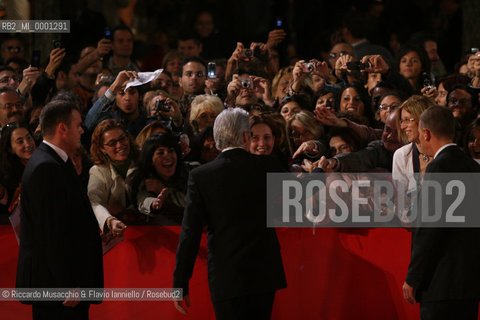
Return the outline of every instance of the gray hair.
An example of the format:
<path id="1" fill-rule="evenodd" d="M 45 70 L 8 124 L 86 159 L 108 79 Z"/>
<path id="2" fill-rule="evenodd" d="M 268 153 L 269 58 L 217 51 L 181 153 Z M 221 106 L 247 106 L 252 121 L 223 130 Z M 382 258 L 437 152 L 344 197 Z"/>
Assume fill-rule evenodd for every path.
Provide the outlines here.
<path id="1" fill-rule="evenodd" d="M 216 144 L 216 148 L 220 150 L 231 147 L 243 147 L 243 136 L 244 132 L 247 132 L 249 137 L 250 133 L 249 114 L 244 110 L 240 108 L 228 108 L 221 112 L 217 117 L 214 124 L 214 139 Z"/>

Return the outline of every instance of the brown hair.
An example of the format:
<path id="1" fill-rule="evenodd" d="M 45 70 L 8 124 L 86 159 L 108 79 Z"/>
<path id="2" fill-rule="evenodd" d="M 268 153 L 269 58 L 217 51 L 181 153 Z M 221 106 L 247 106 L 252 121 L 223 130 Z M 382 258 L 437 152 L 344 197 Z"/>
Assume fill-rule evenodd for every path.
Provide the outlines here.
<path id="1" fill-rule="evenodd" d="M 101 151 L 104 142 L 103 137 L 106 132 L 115 129 L 119 129 L 123 131 L 127 136 L 129 140 L 130 146 L 130 155 L 129 155 L 132 159 L 136 159 L 138 155 L 138 151 L 134 141 L 132 137 L 128 132 L 123 124 L 118 121 L 114 119 L 106 119 L 98 124 L 93 133 L 92 138 L 90 151 L 93 161 L 95 165 L 106 165 L 110 163 L 110 158 L 105 154 Z"/>

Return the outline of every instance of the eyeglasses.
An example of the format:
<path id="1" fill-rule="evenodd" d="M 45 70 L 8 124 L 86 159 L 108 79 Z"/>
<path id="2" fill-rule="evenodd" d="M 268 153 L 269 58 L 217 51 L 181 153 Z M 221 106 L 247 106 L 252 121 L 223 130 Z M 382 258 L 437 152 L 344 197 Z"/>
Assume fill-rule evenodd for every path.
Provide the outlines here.
<path id="1" fill-rule="evenodd" d="M 13 108 L 20 109 L 23 107 L 23 104 L 19 102 L 14 104 L 12 103 L 6 103 L 3 107 L 2 105 L 1 109 L 8 110 L 13 110 Z"/>
<path id="2" fill-rule="evenodd" d="M 18 77 L 14 76 L 8 76 L 4 77 L 0 79 L 0 83 L 4 84 L 8 84 L 10 81 L 11 80 L 15 81 L 16 82 L 20 82 L 20 79 Z"/>
<path id="3" fill-rule="evenodd" d="M 349 54 L 349 53 L 345 51 L 342 51 L 338 53 L 331 52 L 329 53 L 329 57 L 332 59 L 334 59 L 338 57 L 342 57 L 341 56 Z"/>
<path id="4" fill-rule="evenodd" d="M 103 145 L 106 146 L 113 148 L 116 147 L 118 143 L 122 144 L 126 144 L 128 141 L 128 137 L 126 135 L 122 135 L 119 139 L 113 139 Z"/>
<path id="5" fill-rule="evenodd" d="M 401 119 L 400 122 L 400 124 L 409 124 L 414 122 L 417 120 L 414 118 L 404 118 L 406 119 Z"/>
<path id="6" fill-rule="evenodd" d="M 398 108 L 398 105 L 388 105 L 382 104 L 384 105 L 381 105 L 377 108 L 381 111 L 383 111 L 392 110 Z"/>
<path id="7" fill-rule="evenodd" d="M 14 46 L 9 46 L 5 48 L 7 49 L 7 50 L 12 53 L 18 53 L 23 51 L 23 48 L 22 47 Z"/>
<path id="8" fill-rule="evenodd" d="M 191 71 L 185 71 L 183 74 L 184 76 L 189 77 L 193 77 L 193 75 L 194 75 L 199 78 L 206 76 L 204 75 L 206 74 L 202 71 L 195 72 Z"/>

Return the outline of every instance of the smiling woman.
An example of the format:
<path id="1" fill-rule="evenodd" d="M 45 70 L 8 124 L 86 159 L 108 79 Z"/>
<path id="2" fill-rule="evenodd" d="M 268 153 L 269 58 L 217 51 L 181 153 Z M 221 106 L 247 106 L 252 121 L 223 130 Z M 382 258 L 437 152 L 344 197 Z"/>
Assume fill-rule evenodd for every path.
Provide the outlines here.
<path id="1" fill-rule="evenodd" d="M 190 167 L 181 160 L 179 143 L 177 138 L 169 133 L 158 133 L 149 137 L 145 142 L 140 155 L 138 170 L 135 175 L 132 185 L 134 186 L 134 191 L 138 205 L 138 210 L 149 217 L 150 222 L 165 225 L 180 225 L 183 217 L 183 212 L 186 202 L 186 196 L 187 180 Z"/>
<path id="2" fill-rule="evenodd" d="M 90 170 L 90 177 L 88 185 L 88 195 L 101 230 L 105 232 L 111 229 L 114 234 L 122 234 L 124 226 L 116 216 L 120 218 L 127 215 L 130 209 L 134 209 L 133 205 L 134 201 L 129 183 L 136 169 L 135 162 L 137 155 L 137 149 L 134 144 L 133 140 L 121 123 L 116 120 L 110 119 L 101 122 L 96 128 L 93 134 L 91 149 L 92 158 L 95 164 Z"/>
<path id="3" fill-rule="evenodd" d="M 0 142 L 0 203 L 6 207 L 11 212 L 18 202 L 21 178 L 26 164 L 35 150 L 35 143 L 32 135 L 27 127 L 16 122 L 12 122 L 3 127 Z"/>

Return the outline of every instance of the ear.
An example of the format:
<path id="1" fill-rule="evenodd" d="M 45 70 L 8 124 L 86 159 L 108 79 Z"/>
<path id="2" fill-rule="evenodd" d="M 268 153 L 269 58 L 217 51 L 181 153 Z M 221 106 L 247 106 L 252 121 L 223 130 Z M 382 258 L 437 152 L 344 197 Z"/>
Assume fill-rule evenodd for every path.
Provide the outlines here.
<path id="1" fill-rule="evenodd" d="M 183 69 L 182 72 L 182 76 L 178 77 L 178 82 L 179 86 L 183 89 L 182 82 L 182 80 L 181 80 L 183 76 Z"/>
<path id="2" fill-rule="evenodd" d="M 66 124 L 61 122 L 57 127 L 56 133 L 60 135 L 61 136 L 65 136 L 68 130 L 68 128 Z"/>
<path id="3" fill-rule="evenodd" d="M 243 141 L 244 145 L 247 145 L 248 146 L 250 141 L 250 137 L 248 132 L 246 131 L 244 131 L 243 136 Z"/>
<path id="4" fill-rule="evenodd" d="M 430 141 L 432 137 L 431 131 L 427 129 L 421 129 L 423 130 L 424 140 L 426 141 Z"/>

